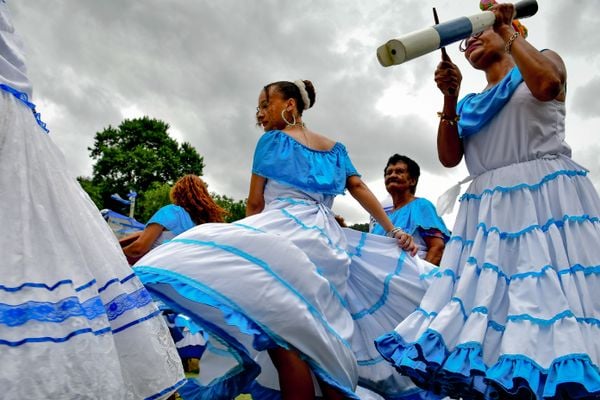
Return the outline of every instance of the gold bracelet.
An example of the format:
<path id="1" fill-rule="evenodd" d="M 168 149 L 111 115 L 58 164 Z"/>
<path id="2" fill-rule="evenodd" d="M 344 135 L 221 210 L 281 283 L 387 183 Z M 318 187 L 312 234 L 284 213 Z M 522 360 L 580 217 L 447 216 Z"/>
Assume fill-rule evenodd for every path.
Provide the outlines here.
<path id="1" fill-rule="evenodd" d="M 508 40 L 505 45 L 505 52 L 509 54 L 511 54 L 511 50 L 513 43 L 520 34 L 518 31 L 515 31 Z"/>
<path id="2" fill-rule="evenodd" d="M 441 121 L 444 121 L 451 125 L 455 125 L 460 119 L 460 116 L 458 115 L 453 116 L 455 117 L 450 117 L 445 114 L 442 112 L 437 112 L 437 114 Z"/>

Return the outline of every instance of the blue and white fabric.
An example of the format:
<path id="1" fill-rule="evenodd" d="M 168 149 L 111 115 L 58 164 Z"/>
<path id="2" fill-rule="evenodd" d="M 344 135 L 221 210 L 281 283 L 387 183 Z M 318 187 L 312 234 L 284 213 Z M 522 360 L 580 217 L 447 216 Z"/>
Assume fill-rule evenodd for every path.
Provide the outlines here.
<path id="1" fill-rule="evenodd" d="M 440 232 L 443 240 L 447 242 L 450 237 L 450 233 L 447 228 L 444 222 L 437 213 L 434 205 L 428 199 L 418 197 L 396 210 L 385 211 L 395 227 L 400 228 L 412 236 L 419 249 L 418 252 L 419 257 L 425 258 L 428 249 L 424 237 L 431 236 L 429 231 L 436 230 Z M 386 232 L 381 225 L 375 223 L 370 233 L 385 236 Z"/>
<path id="2" fill-rule="evenodd" d="M 3 398 L 26 399 L 153 399 L 166 397 L 185 382 L 181 363 L 167 329 L 149 294 L 129 267 L 112 232 L 93 203 L 68 172 L 63 155 L 37 123 L 31 109 L 11 92 L 0 90 L 0 222 L 3 230 L 0 240 L 2 259 L 0 266 L 0 386 Z M 0 54 L 4 57 L 0 65 L 0 84 L 9 85 L 18 79 L 21 63 L 9 69 L 5 65 L 16 57 L 4 55 L 8 48 L 18 54 L 5 4 L 0 4 Z"/>
<path id="3" fill-rule="evenodd" d="M 571 160 L 569 147 L 564 141 L 565 104 L 558 101 L 541 102 L 535 99 L 525 84 L 520 84 L 503 108 L 478 133 L 464 138 L 465 158 L 470 174 L 475 177 L 463 196 L 451 239 L 446 246 L 439 271 L 433 274 L 433 281 L 418 310 L 398 325 L 394 331 L 378 339 L 377 344 L 382 355 L 421 386 L 452 396 L 467 398 L 497 398 L 498 394 L 520 398 L 559 399 L 595 398 L 600 395 L 600 297 L 598 293 L 600 286 L 600 200 L 584 169 Z"/>
<path id="4" fill-rule="evenodd" d="M 337 143 L 330 151 L 317 151 L 307 148 L 280 130 L 265 133 L 257 146 L 254 171 L 267 178 L 264 194 L 266 207 L 261 213 L 230 224 L 208 223 L 191 229 L 152 251 L 133 267 L 151 293 L 171 308 L 188 316 L 209 334 L 209 345 L 202 358 L 200 378 L 180 392 L 186 398 L 213 399 L 229 399 L 246 390 L 259 399 L 279 398 L 278 375 L 265 350 L 278 346 L 297 350 L 310 366 L 315 376 L 340 390 L 349 398 L 357 398 L 354 390 L 359 382 L 394 398 L 417 398 L 416 389 L 408 379 L 401 376 L 379 356 L 373 345 L 374 338 L 394 328 L 395 322 L 413 311 L 425 291 L 427 281 L 421 277 L 431 274 L 431 265 L 400 251 L 393 239 L 342 229 L 335 220 L 331 207 L 338 186 L 321 179 L 323 175 L 340 182 L 357 173 L 342 144 Z M 282 165 L 295 165 L 297 169 L 287 169 L 287 176 L 271 161 L 276 156 Z M 285 149 L 287 156 L 272 155 L 261 147 L 265 144 L 273 149 Z M 304 190 L 313 185 L 328 193 Z M 315 382 L 315 394 L 320 392 Z"/>
<path id="5" fill-rule="evenodd" d="M 164 229 L 152 245 L 152 249 L 172 239 L 176 236 L 197 225 L 192 220 L 188 212 L 183 208 L 174 204 L 170 204 L 159 209 L 150 219 L 145 225 L 157 224 L 163 227 Z"/>

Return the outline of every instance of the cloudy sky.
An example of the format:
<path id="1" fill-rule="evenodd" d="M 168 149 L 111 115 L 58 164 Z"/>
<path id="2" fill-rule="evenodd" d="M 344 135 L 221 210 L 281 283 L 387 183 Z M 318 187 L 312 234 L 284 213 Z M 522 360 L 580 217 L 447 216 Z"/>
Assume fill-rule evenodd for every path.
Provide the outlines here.
<path id="1" fill-rule="evenodd" d="M 87 147 L 92 146 L 95 133 L 110 125 L 117 126 L 122 120 L 146 115 L 166 121 L 174 138 L 192 143 L 205 160 L 204 177 L 212 191 L 238 199 L 246 198 L 254 146 L 262 132 L 253 125 L 258 93 L 265 83 L 280 80 L 311 79 L 317 91 L 316 107 L 305 112 L 304 119 L 308 127 L 345 143 L 357 169 L 378 197 L 386 197 L 381 173 L 389 155 L 397 152 L 414 158 L 423 168 L 417 194 L 433 201 L 450 186 L 467 175 L 464 163 L 453 169 L 444 169 L 437 160 L 435 145 L 437 117 L 442 101 L 433 81 L 433 72 L 440 56 L 438 51 L 398 66 L 383 69 L 375 57 L 376 48 L 390 39 L 432 25 L 432 7 L 436 7 L 441 21 L 479 13 L 477 0 L 327 0 L 143 0 L 8 0 L 15 27 L 25 42 L 29 73 L 34 89 L 34 101 L 53 138 L 66 155 L 73 176 L 91 176 L 92 164 Z M 600 46 L 598 0 L 539 0 L 539 13 L 525 22 L 530 32 L 529 41 L 538 48 L 552 48 L 562 56 L 568 68 L 567 135 L 575 160 L 590 169 L 595 186 L 600 189 L 600 95 Z M 462 95 L 485 87 L 482 73 L 471 70 L 454 45 L 448 52 L 463 71 Z M 350 196 L 339 196 L 334 209 L 352 223 L 366 222 L 367 216 Z M 446 221 L 452 225 L 452 214 Z"/>

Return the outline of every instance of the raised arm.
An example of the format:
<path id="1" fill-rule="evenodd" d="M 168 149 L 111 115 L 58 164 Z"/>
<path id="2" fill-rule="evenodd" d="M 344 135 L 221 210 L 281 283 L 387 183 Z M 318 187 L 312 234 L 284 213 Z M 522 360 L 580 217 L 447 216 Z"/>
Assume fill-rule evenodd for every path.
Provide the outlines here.
<path id="1" fill-rule="evenodd" d="M 464 154 L 462 141 L 458 134 L 456 107 L 462 76 L 459 69 L 451 60 L 447 54 L 443 51 L 442 56 L 442 60 L 438 65 L 434 75 L 434 79 L 438 87 L 444 96 L 444 102 L 440 117 L 438 128 L 437 143 L 438 157 L 441 163 L 446 167 L 454 167 L 460 163 Z"/>
<path id="2" fill-rule="evenodd" d="M 511 54 L 521 73 L 526 84 L 535 98 L 541 101 L 559 100 L 564 102 L 566 91 L 566 68 L 563 61 L 558 54 L 550 50 L 540 51 L 534 47 L 524 38 L 515 32 L 512 26 L 512 22 L 514 14 L 514 5 L 509 3 L 496 4 L 489 10 L 495 13 L 496 19 L 493 28 L 496 33 L 501 36 L 506 44 L 506 50 Z"/>

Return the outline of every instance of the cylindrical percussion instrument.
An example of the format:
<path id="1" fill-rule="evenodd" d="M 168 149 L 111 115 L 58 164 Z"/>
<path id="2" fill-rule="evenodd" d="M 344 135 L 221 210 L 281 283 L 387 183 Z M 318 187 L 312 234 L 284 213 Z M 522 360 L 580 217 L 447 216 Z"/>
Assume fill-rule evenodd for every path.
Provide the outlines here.
<path id="1" fill-rule="evenodd" d="M 459 41 L 493 26 L 495 19 L 494 13 L 490 11 L 485 11 L 469 17 L 461 17 L 421 30 L 413 32 L 396 39 L 392 39 L 377 49 L 377 57 L 381 65 L 385 67 L 396 65 L 434 51 L 455 42 Z M 536 0 L 523 0 L 514 4 L 516 14 L 514 19 L 529 17 L 535 14 L 539 8 Z"/>

